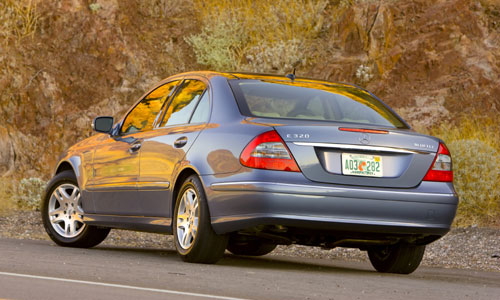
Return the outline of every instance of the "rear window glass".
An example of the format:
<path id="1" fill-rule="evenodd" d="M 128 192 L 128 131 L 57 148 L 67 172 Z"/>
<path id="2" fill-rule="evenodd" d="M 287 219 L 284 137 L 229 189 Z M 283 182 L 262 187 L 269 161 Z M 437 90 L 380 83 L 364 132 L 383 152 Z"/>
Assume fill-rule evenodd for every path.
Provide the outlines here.
<path id="1" fill-rule="evenodd" d="M 365 91 L 351 86 L 343 85 L 327 85 L 318 83 L 302 82 L 297 81 L 291 82 L 252 80 L 229 80 L 230 84 L 236 98 L 241 111 L 244 115 L 256 117 L 313 120 L 355 123 L 401 128 L 407 128 L 404 122 L 384 104 Z"/>

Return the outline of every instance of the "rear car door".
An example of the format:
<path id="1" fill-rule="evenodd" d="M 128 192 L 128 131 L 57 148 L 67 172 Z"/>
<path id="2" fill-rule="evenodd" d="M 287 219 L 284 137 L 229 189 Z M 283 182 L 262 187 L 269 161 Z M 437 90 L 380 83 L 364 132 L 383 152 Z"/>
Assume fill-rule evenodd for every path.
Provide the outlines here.
<path id="1" fill-rule="evenodd" d="M 162 119 L 157 128 L 143 135 L 143 142 L 140 152 L 140 172 L 138 184 L 138 188 L 143 207 L 144 216 L 164 217 L 171 218 L 171 202 L 174 180 L 179 171 L 182 162 L 187 152 L 201 131 L 205 127 L 208 120 L 210 111 L 209 92 L 207 84 L 202 81 L 193 79 L 186 79 L 163 111 Z"/>
<path id="2" fill-rule="evenodd" d="M 162 107 L 178 83 L 178 80 L 163 85 L 155 89 L 146 96 L 128 113 L 123 122 L 119 134 L 115 136 L 103 136 L 103 141 L 95 149 L 93 165 L 93 177 L 92 184 L 87 188 L 91 192 L 94 205 L 95 213 L 99 214 L 122 215 L 142 215 L 141 203 L 138 198 L 137 189 L 137 182 L 139 175 L 139 151 L 142 145 L 142 135 L 152 129 L 158 117 Z"/>

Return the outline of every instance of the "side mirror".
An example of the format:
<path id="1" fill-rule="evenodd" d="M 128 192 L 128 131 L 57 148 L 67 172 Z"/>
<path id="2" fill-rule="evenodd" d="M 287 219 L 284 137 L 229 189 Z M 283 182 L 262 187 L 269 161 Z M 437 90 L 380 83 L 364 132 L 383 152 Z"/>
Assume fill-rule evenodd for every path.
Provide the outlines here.
<path id="1" fill-rule="evenodd" d="M 104 133 L 110 133 L 114 123 L 114 121 L 113 117 L 107 116 L 99 116 L 101 117 L 97 117 L 93 120 L 92 127 L 94 131 Z"/>

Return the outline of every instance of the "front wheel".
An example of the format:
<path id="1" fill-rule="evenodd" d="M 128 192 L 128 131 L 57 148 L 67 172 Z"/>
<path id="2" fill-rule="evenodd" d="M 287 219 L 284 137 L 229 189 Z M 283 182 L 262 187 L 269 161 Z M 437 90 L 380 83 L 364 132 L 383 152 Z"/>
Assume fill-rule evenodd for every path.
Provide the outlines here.
<path id="1" fill-rule="evenodd" d="M 203 187 L 200 180 L 195 174 L 186 179 L 179 192 L 177 198 L 174 213 L 174 222 L 173 227 L 175 244 L 178 253 L 184 261 L 194 263 L 203 263 L 210 264 L 215 263 L 223 256 L 228 240 L 227 235 L 218 235 L 213 231 L 210 220 L 210 216 L 207 202 Z"/>
<path id="2" fill-rule="evenodd" d="M 395 245 L 382 247 L 376 247 L 368 250 L 369 259 L 374 268 L 379 272 L 386 273 L 409 274 L 415 271 L 421 263 L 425 250 L 425 245 L 414 245 L 403 243 Z"/>
<path id="3" fill-rule="evenodd" d="M 50 238 L 57 244 L 61 246 L 86 248 L 95 246 L 102 242 L 107 236 L 110 230 L 109 228 L 101 228 L 88 225 L 83 222 L 83 210 L 81 206 L 81 193 L 75 176 L 72 171 L 63 171 L 55 176 L 49 183 L 46 192 L 45 196 L 41 204 L 41 210 L 43 225 Z"/>

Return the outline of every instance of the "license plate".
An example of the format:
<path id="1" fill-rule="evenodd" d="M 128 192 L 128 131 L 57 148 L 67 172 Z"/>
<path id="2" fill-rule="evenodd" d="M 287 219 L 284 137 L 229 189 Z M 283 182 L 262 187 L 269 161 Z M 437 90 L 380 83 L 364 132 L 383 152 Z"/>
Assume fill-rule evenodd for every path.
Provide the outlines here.
<path id="1" fill-rule="evenodd" d="M 342 153 L 342 173 L 345 175 L 366 176 L 373 177 L 383 177 L 383 165 L 381 156 L 373 155 Z"/>

